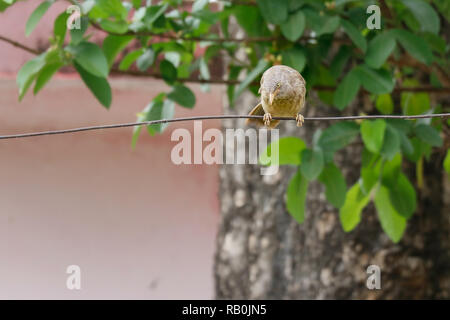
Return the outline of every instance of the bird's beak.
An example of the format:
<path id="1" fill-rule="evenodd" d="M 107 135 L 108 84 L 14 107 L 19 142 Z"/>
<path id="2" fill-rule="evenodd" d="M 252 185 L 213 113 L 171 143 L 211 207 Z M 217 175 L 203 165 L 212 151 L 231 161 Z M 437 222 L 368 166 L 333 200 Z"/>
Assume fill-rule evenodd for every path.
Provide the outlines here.
<path id="1" fill-rule="evenodd" d="M 269 102 L 271 106 L 273 103 L 273 101 L 277 93 L 277 89 L 275 92 L 271 92 L 269 95 Z"/>

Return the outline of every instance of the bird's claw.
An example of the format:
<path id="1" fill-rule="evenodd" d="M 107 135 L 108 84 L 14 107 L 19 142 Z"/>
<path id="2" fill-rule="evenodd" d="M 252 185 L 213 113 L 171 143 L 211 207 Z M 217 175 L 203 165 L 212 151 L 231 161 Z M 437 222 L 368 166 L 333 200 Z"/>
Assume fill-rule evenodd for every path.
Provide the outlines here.
<path id="1" fill-rule="evenodd" d="M 270 113 L 265 113 L 263 117 L 263 121 L 265 126 L 268 127 L 270 126 L 270 123 L 272 119 L 272 117 Z"/>
<path id="2" fill-rule="evenodd" d="M 304 118 L 303 115 L 299 114 L 297 114 L 296 119 L 297 126 L 300 127 L 302 126 L 304 122 Z"/>

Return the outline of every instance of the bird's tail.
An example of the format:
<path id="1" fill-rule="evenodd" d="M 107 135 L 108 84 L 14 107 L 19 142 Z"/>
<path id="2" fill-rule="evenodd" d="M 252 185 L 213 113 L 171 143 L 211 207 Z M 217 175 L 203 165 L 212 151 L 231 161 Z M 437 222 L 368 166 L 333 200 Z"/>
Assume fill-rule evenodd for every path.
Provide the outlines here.
<path id="1" fill-rule="evenodd" d="M 252 109 L 249 114 L 250 115 L 259 115 L 263 116 L 265 113 L 261 103 L 260 103 Z M 246 120 L 246 124 L 249 125 L 255 125 L 259 127 L 261 127 L 265 126 L 263 120 L 264 119 L 258 119 L 250 118 Z M 268 128 L 272 129 L 276 127 L 279 123 L 281 121 L 277 120 L 272 120 L 269 127 Z"/>

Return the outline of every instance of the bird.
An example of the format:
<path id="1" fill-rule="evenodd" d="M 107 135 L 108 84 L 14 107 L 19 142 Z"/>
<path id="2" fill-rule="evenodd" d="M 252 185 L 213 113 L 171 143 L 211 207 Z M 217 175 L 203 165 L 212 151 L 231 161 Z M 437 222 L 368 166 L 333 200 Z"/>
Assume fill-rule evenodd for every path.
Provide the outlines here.
<path id="1" fill-rule="evenodd" d="M 258 126 L 264 126 L 271 129 L 275 128 L 279 124 L 280 120 L 272 120 L 272 117 L 296 117 L 297 126 L 302 126 L 304 122 L 304 117 L 299 113 L 305 104 L 306 88 L 306 82 L 300 73 L 296 70 L 290 67 L 283 65 L 275 65 L 265 71 L 261 78 L 259 91 L 261 98 L 260 102 L 250 111 L 249 115 L 263 115 L 263 119 L 257 118 L 248 118 L 246 124 L 254 124 Z"/>

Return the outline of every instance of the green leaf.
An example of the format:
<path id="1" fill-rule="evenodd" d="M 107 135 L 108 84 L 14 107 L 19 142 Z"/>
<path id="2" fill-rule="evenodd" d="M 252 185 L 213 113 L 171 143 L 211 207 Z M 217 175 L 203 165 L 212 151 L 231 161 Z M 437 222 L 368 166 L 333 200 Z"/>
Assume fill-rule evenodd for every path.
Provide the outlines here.
<path id="1" fill-rule="evenodd" d="M 26 62 L 19 71 L 17 75 L 16 82 L 19 88 L 19 101 L 21 101 L 23 97 L 41 69 L 45 66 L 46 58 L 46 53 L 44 53 Z"/>
<path id="2" fill-rule="evenodd" d="M 352 230 L 357 226 L 361 219 L 361 213 L 364 208 L 368 203 L 370 199 L 369 195 L 364 195 L 361 190 L 358 182 L 348 190 L 346 194 L 344 203 L 339 212 L 340 221 L 345 232 L 348 232 Z"/>
<path id="3" fill-rule="evenodd" d="M 348 46 L 341 46 L 338 52 L 331 63 L 330 68 L 330 72 L 333 77 L 337 80 L 340 76 L 349 59 L 351 55 L 351 52 Z"/>
<path id="4" fill-rule="evenodd" d="M 241 66 L 230 65 L 230 66 L 228 74 L 228 79 L 231 80 L 236 80 L 238 77 L 242 68 Z M 228 85 L 227 88 L 227 95 L 229 103 L 230 108 L 233 108 L 235 92 L 235 86 L 234 84 L 232 85 Z"/>
<path id="5" fill-rule="evenodd" d="M 390 239 L 396 244 L 401 238 L 403 234 L 406 227 L 406 219 L 397 212 L 390 201 L 389 192 L 385 186 L 381 185 L 378 190 L 375 196 L 375 205 L 380 222 L 383 229 Z"/>
<path id="6" fill-rule="evenodd" d="M 174 85 L 173 89 L 167 96 L 167 98 L 186 108 L 193 108 L 196 102 L 196 99 L 194 94 L 189 88 L 185 86 L 180 84 L 175 84 L 177 85 Z"/>
<path id="7" fill-rule="evenodd" d="M 181 59 L 181 55 L 179 52 L 173 51 L 166 51 L 164 54 L 164 58 L 169 61 L 177 68 L 180 66 Z M 192 68 L 194 68 L 193 65 Z M 195 65 L 195 62 L 194 63 Z"/>
<path id="8" fill-rule="evenodd" d="M 367 43 L 365 38 L 363 37 L 361 33 L 352 23 L 348 21 L 343 19 L 342 21 L 341 19 L 341 24 L 345 32 L 350 38 L 356 46 L 362 50 L 364 52 L 366 52 L 367 47 Z"/>
<path id="9" fill-rule="evenodd" d="M 96 0 L 96 6 L 102 10 L 107 16 L 112 16 L 122 20 L 126 19 L 128 13 L 126 9 L 120 0 Z"/>
<path id="10" fill-rule="evenodd" d="M 133 63 L 143 54 L 145 49 L 143 48 L 136 50 L 129 53 L 124 57 L 119 65 L 119 70 L 128 70 Z"/>
<path id="11" fill-rule="evenodd" d="M 443 16 L 447 21 L 448 22 L 450 22 L 450 2 L 447 1 L 449 0 L 434 0 L 433 2 Z"/>
<path id="12" fill-rule="evenodd" d="M 321 8 L 312 9 L 312 8 L 307 7 L 302 9 L 302 10 L 307 18 L 307 27 L 312 30 L 316 32 L 317 38 L 324 34 L 334 33 L 339 26 L 340 20 L 339 15 L 328 15 L 324 14 L 324 10 Z M 312 1 L 308 4 L 317 3 Z"/>
<path id="13" fill-rule="evenodd" d="M 288 186 L 286 196 L 286 204 L 287 210 L 297 222 L 301 224 L 304 220 L 305 210 L 306 197 L 308 186 L 308 180 L 304 178 L 301 173 L 299 169 L 291 180 Z"/>
<path id="14" fill-rule="evenodd" d="M 336 81 L 334 76 L 330 74 L 330 69 L 322 65 L 321 64 L 318 68 L 318 72 L 316 80 L 313 84 L 328 86 L 336 86 Z M 329 105 L 332 105 L 334 100 L 334 92 L 332 91 L 325 91 L 319 90 L 318 93 L 319 98 L 324 102 Z"/>
<path id="15" fill-rule="evenodd" d="M 396 44 L 394 34 L 390 32 L 387 32 L 380 34 L 373 38 L 369 43 L 367 51 L 364 59 L 366 64 L 372 68 L 377 69 L 381 67 L 394 50 Z"/>
<path id="16" fill-rule="evenodd" d="M 326 189 L 325 194 L 327 199 L 331 204 L 337 208 L 341 208 L 345 202 L 346 194 L 347 187 L 346 182 L 340 170 L 336 167 L 334 163 L 329 163 L 323 170 L 319 177 L 319 181 L 325 185 Z"/>
<path id="17" fill-rule="evenodd" d="M 275 1 L 271 0 L 256 0 L 262 15 L 268 23 L 279 24 L 285 22 L 288 16 L 288 0 L 279 0 Z"/>
<path id="18" fill-rule="evenodd" d="M 446 42 L 441 36 L 434 34 L 430 33 L 426 33 L 422 35 L 424 38 L 430 46 L 432 50 L 440 54 L 445 54 L 446 50 Z"/>
<path id="19" fill-rule="evenodd" d="M 440 147 L 443 145 L 443 140 L 440 135 L 438 130 L 431 126 L 424 124 L 418 124 L 414 129 L 414 131 L 417 137 L 423 141 L 433 146 Z"/>
<path id="20" fill-rule="evenodd" d="M 304 32 L 306 19 L 304 14 L 301 10 L 291 14 L 289 14 L 288 20 L 281 24 L 281 31 L 284 36 L 289 40 L 293 42 L 297 41 L 301 36 Z"/>
<path id="21" fill-rule="evenodd" d="M 364 120 L 361 124 L 360 128 L 362 139 L 365 145 L 368 150 L 374 153 L 379 153 L 383 144 L 386 126 L 386 122 L 380 118 L 376 120 Z"/>
<path id="22" fill-rule="evenodd" d="M 268 62 L 263 59 L 261 59 L 253 70 L 247 74 L 246 78 L 242 81 L 236 90 L 233 101 L 234 99 L 234 102 L 239 95 L 246 89 L 248 85 L 252 82 L 267 68 L 268 64 Z"/>
<path id="23" fill-rule="evenodd" d="M 416 210 L 416 194 L 415 190 L 413 186 L 406 176 L 402 173 L 400 173 L 397 178 L 394 185 L 390 186 L 386 186 L 389 188 L 389 194 L 391 202 L 396 211 L 402 216 L 408 220 Z"/>
<path id="24" fill-rule="evenodd" d="M 393 90 L 394 86 L 394 81 L 390 73 L 382 69 L 378 70 L 374 70 L 365 65 L 359 65 L 355 69 L 362 85 L 365 89 L 372 93 L 378 94 L 389 93 Z"/>
<path id="25" fill-rule="evenodd" d="M 266 36 L 270 35 L 270 31 L 269 31 L 258 7 L 253 7 L 241 5 L 236 5 L 233 9 L 234 14 L 238 23 L 245 31 L 249 36 Z"/>
<path id="26" fill-rule="evenodd" d="M 322 19 L 320 27 L 317 31 L 317 36 L 322 36 L 320 35 L 334 33 L 339 26 L 340 22 L 340 18 L 337 16 L 324 16 L 320 18 Z"/>
<path id="27" fill-rule="evenodd" d="M 134 38 L 133 36 L 125 36 L 109 35 L 104 39 L 103 44 L 103 50 L 110 68 L 113 64 L 115 59 L 119 52 L 123 50 Z"/>
<path id="28" fill-rule="evenodd" d="M 17 0 L 0 0 L 0 12 L 3 12 L 4 11 Z"/>
<path id="29" fill-rule="evenodd" d="M 450 173 L 450 149 L 448 149 L 447 152 L 446 156 L 443 163 L 443 166 L 445 170 L 449 175 Z"/>
<path id="30" fill-rule="evenodd" d="M 411 133 L 413 128 L 414 122 L 410 120 L 402 119 L 386 119 L 387 123 L 397 129 L 397 131 L 405 133 L 407 135 Z"/>
<path id="31" fill-rule="evenodd" d="M 383 114 L 392 114 L 394 107 L 393 101 L 391 95 L 387 93 L 386 94 L 382 94 L 377 96 L 376 101 L 376 109 L 382 113 Z"/>
<path id="32" fill-rule="evenodd" d="M 167 60 L 163 60 L 160 64 L 160 71 L 163 78 L 166 83 L 170 84 L 170 85 L 174 83 L 177 79 L 178 73 L 177 75 L 177 70 L 173 64 Z"/>
<path id="33" fill-rule="evenodd" d="M 97 77 L 107 78 L 109 70 L 108 62 L 101 48 L 97 45 L 93 43 L 89 42 L 81 42 L 75 47 L 69 49 L 74 55 L 74 61 L 78 64 L 86 71 Z"/>
<path id="34" fill-rule="evenodd" d="M 128 23 L 125 21 L 113 21 L 105 19 L 102 19 L 100 23 L 101 28 L 106 31 L 112 33 L 119 34 L 123 34 L 127 32 L 128 30 Z"/>
<path id="35" fill-rule="evenodd" d="M 152 28 L 154 23 L 159 19 L 164 16 L 164 12 L 166 11 L 168 7 L 168 3 L 165 3 L 167 4 L 149 6 L 147 9 L 144 19 L 145 23 L 146 24 L 148 28 Z"/>
<path id="36" fill-rule="evenodd" d="M 408 155 L 414 153 L 414 148 L 410 140 L 405 133 L 397 131 L 399 133 L 400 139 L 401 149 L 404 154 Z"/>
<path id="37" fill-rule="evenodd" d="M 417 36 L 406 30 L 400 29 L 395 29 L 390 32 L 393 32 L 396 38 L 404 48 L 406 52 L 410 54 L 415 58 L 420 61 L 428 65 L 433 61 L 433 55 L 431 50 L 425 40 Z"/>
<path id="38" fill-rule="evenodd" d="M 142 112 L 138 113 L 137 118 L 137 122 L 141 122 L 164 119 L 169 119 L 173 118 L 174 112 L 174 103 L 166 98 L 165 100 L 166 94 L 164 93 L 160 93 L 146 106 Z M 168 123 L 161 124 L 147 125 L 147 130 L 150 135 L 153 135 L 157 132 L 162 132 L 168 125 Z M 133 150 L 137 143 L 140 133 L 142 129 L 142 126 L 135 126 L 133 128 L 132 145 Z"/>
<path id="39" fill-rule="evenodd" d="M 92 10 L 96 3 L 96 0 L 86 0 L 82 2 L 84 3 L 80 3 L 81 5 L 81 13 L 86 15 L 90 13 L 91 9 Z"/>
<path id="40" fill-rule="evenodd" d="M 359 77 L 353 68 L 343 79 L 341 83 L 338 86 L 334 95 L 334 105 L 340 110 L 342 110 L 353 101 L 359 90 L 361 85 L 360 82 Z"/>
<path id="41" fill-rule="evenodd" d="M 319 148 L 315 148 L 313 149 L 306 149 L 302 151 L 301 158 L 302 159 L 300 167 L 301 172 L 304 177 L 311 181 L 317 178 L 321 173 L 324 166 L 324 156 L 322 150 Z"/>
<path id="42" fill-rule="evenodd" d="M 301 0 L 288 0 L 288 8 L 290 12 L 291 12 L 295 11 L 299 9 L 304 5 L 305 5 L 307 1 Z"/>
<path id="43" fill-rule="evenodd" d="M 282 52 L 282 58 L 283 64 L 291 67 L 295 69 L 300 72 L 302 72 L 305 66 L 306 62 L 306 57 L 303 49 L 299 47 L 295 46 L 293 47 L 288 49 Z"/>
<path id="44" fill-rule="evenodd" d="M 166 99 L 162 101 L 156 99 L 150 103 L 144 110 L 145 114 L 144 121 L 148 121 L 164 119 L 172 119 L 174 114 L 175 110 L 174 102 L 170 100 Z M 148 125 L 147 129 L 152 136 L 154 132 L 162 133 L 169 123 L 162 123 L 160 124 L 156 124 Z"/>
<path id="45" fill-rule="evenodd" d="M 405 154 L 409 160 L 413 162 L 417 162 L 423 155 L 428 156 L 431 150 L 431 146 L 427 143 L 416 137 L 412 137 L 410 140 L 411 146 L 412 144 L 412 149 L 410 152 L 406 153 Z"/>
<path id="46" fill-rule="evenodd" d="M 136 9 L 139 9 L 141 7 L 142 1 L 143 0 L 132 0 L 133 7 Z"/>
<path id="47" fill-rule="evenodd" d="M 333 152 L 338 150 L 344 147 L 352 141 L 358 135 L 359 131 L 359 127 L 356 123 L 352 122 L 344 122 L 339 122 L 325 129 L 319 139 L 318 144 L 323 150 L 327 150 Z"/>
<path id="48" fill-rule="evenodd" d="M 388 159 L 392 159 L 400 150 L 400 137 L 395 128 L 389 125 L 387 125 L 385 131 L 383 144 L 380 152 L 384 157 Z"/>
<path id="49" fill-rule="evenodd" d="M 391 160 L 388 160 L 384 161 L 384 165 L 381 167 L 381 161 L 379 162 L 380 168 L 380 169 L 377 168 L 378 172 L 381 169 L 382 169 L 381 175 L 382 181 L 383 184 L 389 186 L 395 185 L 396 181 L 401 173 L 402 157 L 401 153 L 397 153 Z"/>
<path id="50" fill-rule="evenodd" d="M 284 137 L 270 144 L 266 149 L 260 156 L 259 163 L 265 165 L 284 165 L 288 164 L 293 165 L 300 165 L 301 161 L 301 153 L 306 147 L 305 142 L 299 138 L 295 137 Z M 272 148 L 278 148 L 278 159 L 275 159 L 275 162 L 271 162 Z"/>
<path id="51" fill-rule="evenodd" d="M 195 0 L 193 5 L 192 8 L 192 12 L 197 12 L 203 10 L 207 4 L 208 4 L 209 0 Z"/>
<path id="52" fill-rule="evenodd" d="M 361 182 L 360 186 L 361 190 L 364 194 L 365 195 L 370 195 L 371 191 L 378 181 L 380 172 L 379 171 L 378 166 L 374 166 L 373 168 L 371 167 L 363 167 L 361 170 Z"/>
<path id="53" fill-rule="evenodd" d="M 87 71 L 79 64 L 75 61 L 74 66 L 80 75 L 85 84 L 98 100 L 104 107 L 109 108 L 111 104 L 112 98 L 111 89 L 107 80 L 103 77 L 98 77 Z"/>
<path id="54" fill-rule="evenodd" d="M 32 13 L 26 22 L 25 33 L 26 36 L 29 36 L 35 28 L 38 23 L 54 1 L 45 1 L 40 4 Z"/>
<path id="55" fill-rule="evenodd" d="M 55 62 L 57 63 L 48 64 L 44 67 L 42 69 L 38 74 L 36 80 L 34 88 L 34 94 L 37 94 L 51 78 L 63 65 L 63 63 L 61 62 Z"/>
<path id="56" fill-rule="evenodd" d="M 142 129 L 142 126 L 136 126 L 134 127 L 133 128 L 132 142 L 131 145 L 132 149 L 134 149 L 136 147 L 137 143 L 138 140 Z M 139 116 L 137 122 L 141 122 L 141 120 L 139 120 Z"/>
<path id="57" fill-rule="evenodd" d="M 379 155 L 372 153 L 368 150 L 365 148 L 363 148 L 361 155 L 361 164 L 363 168 L 366 167 L 371 167 L 374 165 L 374 161 L 376 161 L 379 159 Z"/>
<path id="58" fill-rule="evenodd" d="M 434 9 L 427 2 L 420 0 L 400 0 L 413 14 L 418 22 L 420 23 L 422 31 L 429 32 L 434 34 L 438 34 L 440 29 L 440 20 L 438 15 Z"/>
<path id="59" fill-rule="evenodd" d="M 70 15 L 66 12 L 63 12 L 55 19 L 54 24 L 54 36 L 57 41 L 61 46 L 64 42 L 67 30 L 67 21 Z"/>
<path id="60" fill-rule="evenodd" d="M 154 51 L 150 48 L 146 48 L 142 55 L 137 59 L 136 64 L 139 70 L 144 71 L 145 71 L 153 64 L 155 59 L 155 55 Z M 175 78 L 176 80 L 176 75 Z"/>
<path id="61" fill-rule="evenodd" d="M 431 107 L 430 98 L 429 94 L 423 92 L 419 93 L 409 92 L 402 92 L 400 102 L 403 113 L 407 115 L 413 115 L 422 114 L 428 111 Z M 418 81 L 415 79 L 405 79 L 403 82 L 403 86 L 408 87 L 414 87 L 418 85 Z"/>

